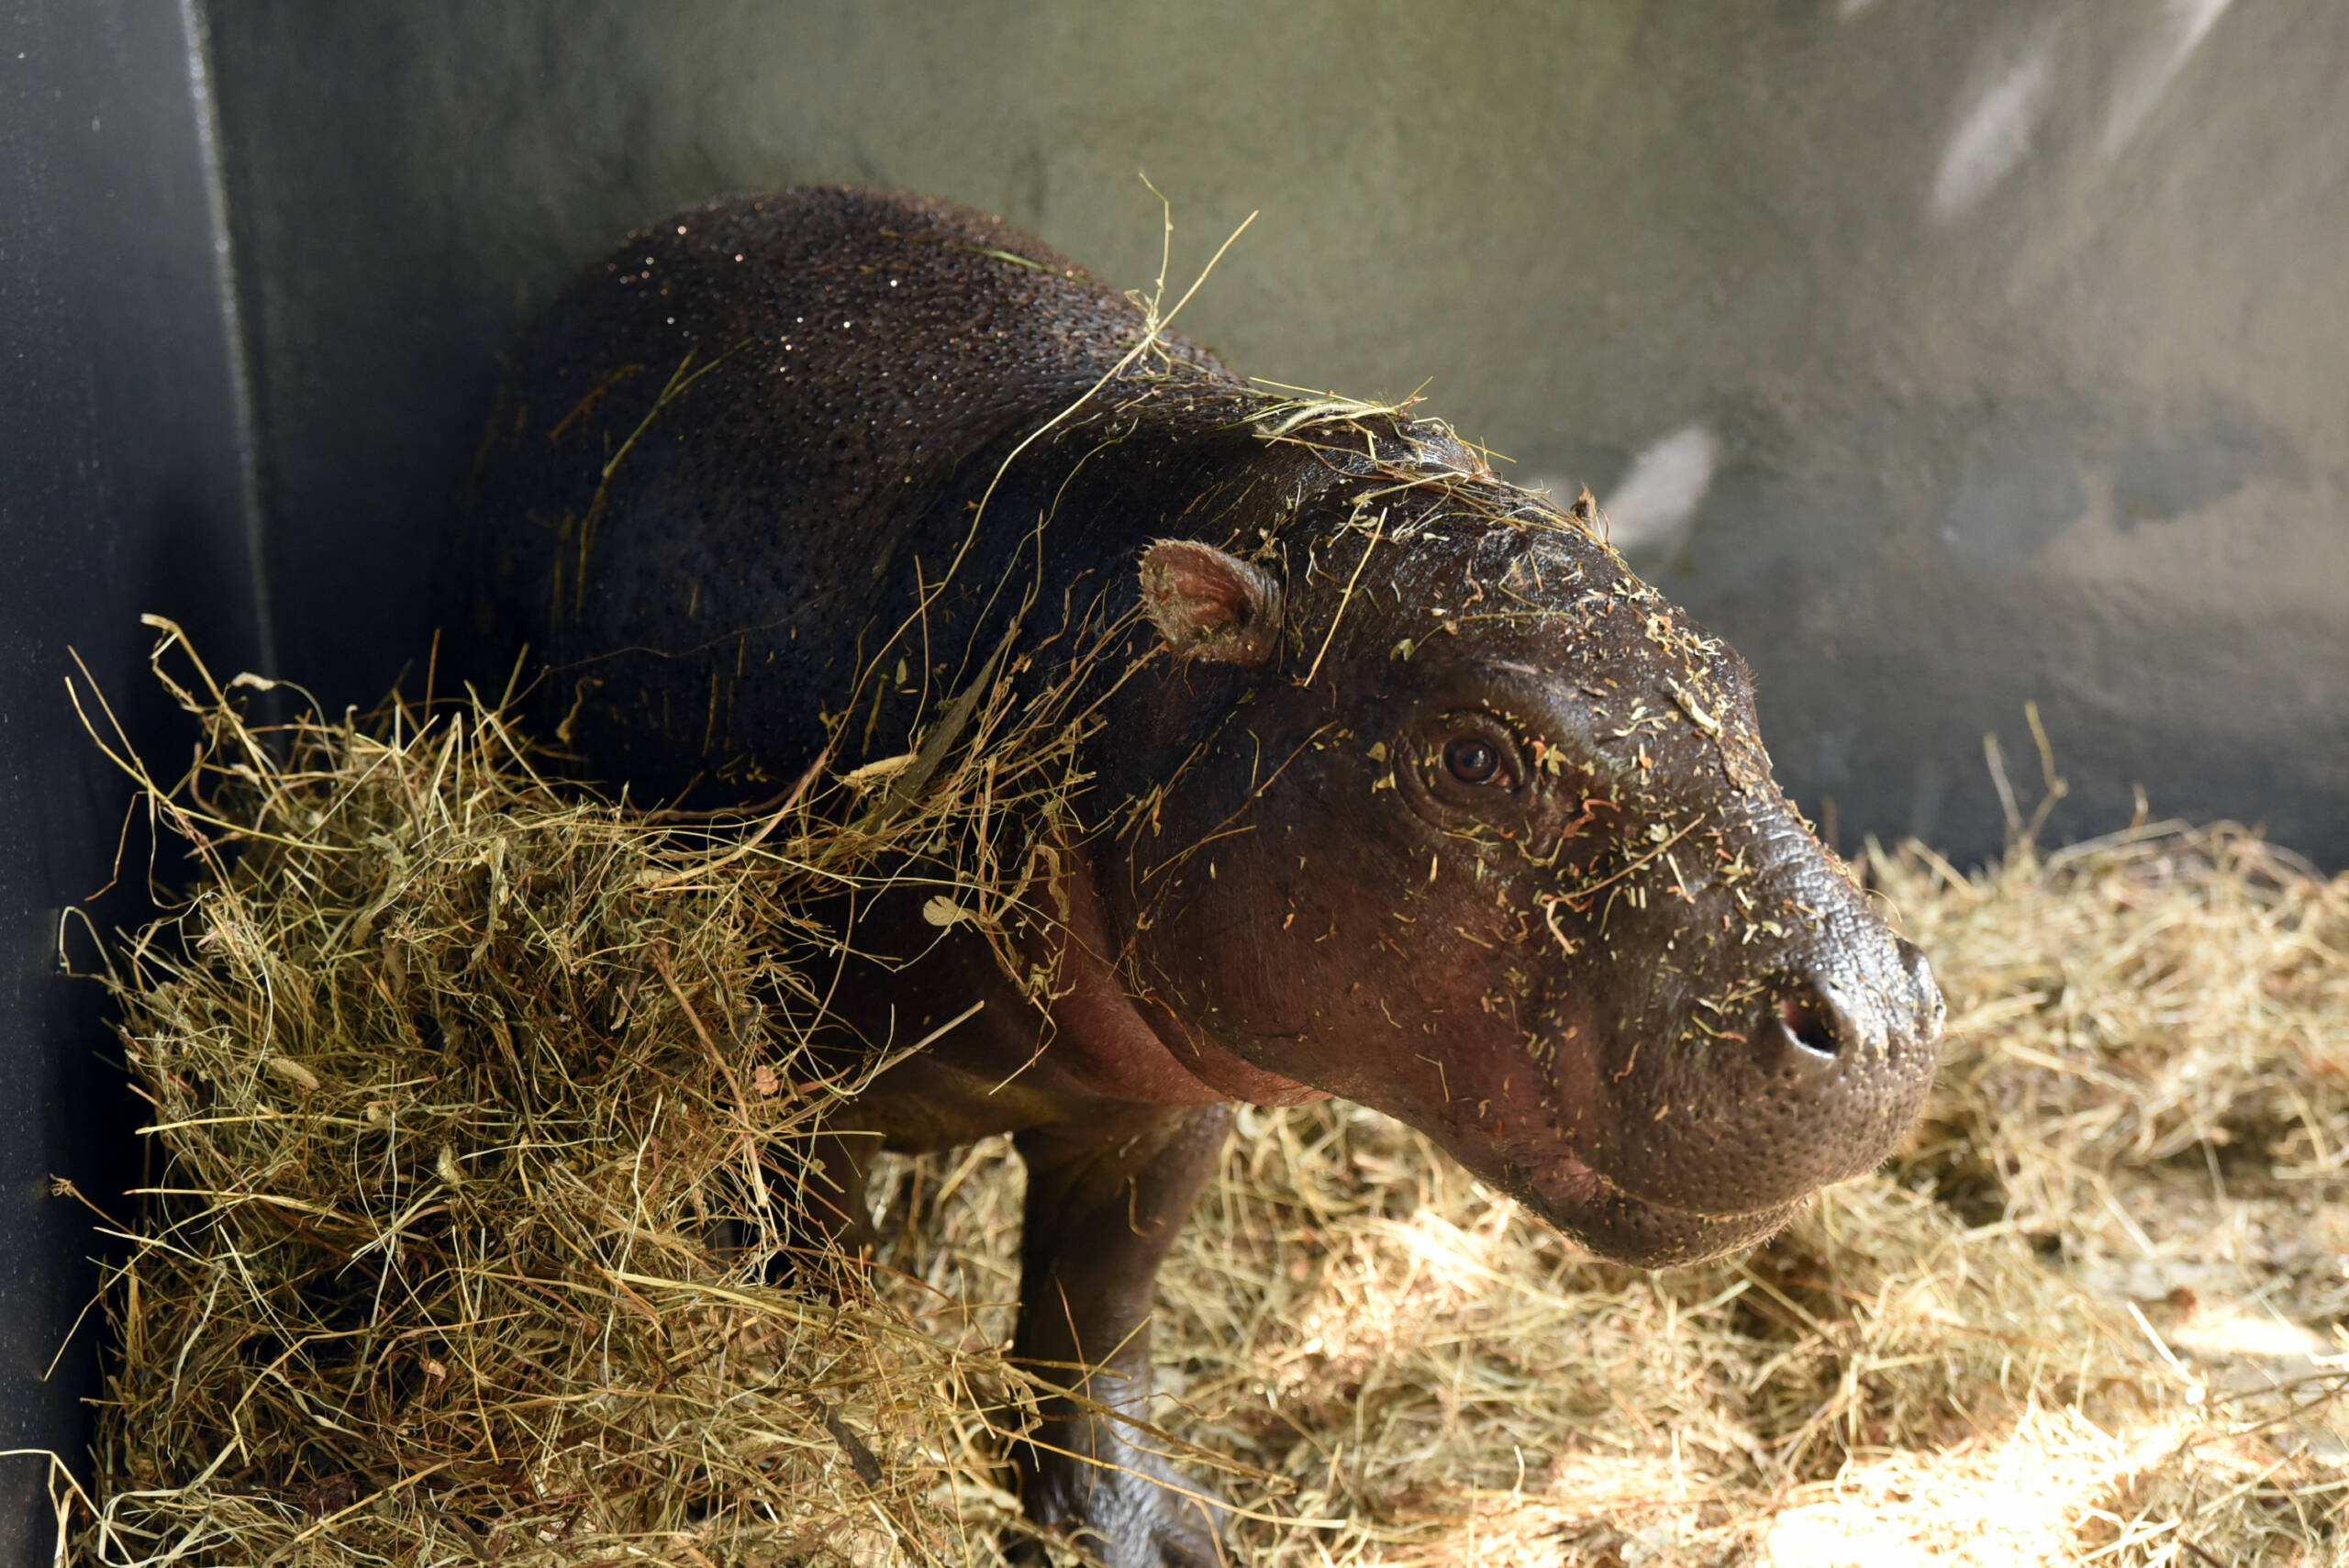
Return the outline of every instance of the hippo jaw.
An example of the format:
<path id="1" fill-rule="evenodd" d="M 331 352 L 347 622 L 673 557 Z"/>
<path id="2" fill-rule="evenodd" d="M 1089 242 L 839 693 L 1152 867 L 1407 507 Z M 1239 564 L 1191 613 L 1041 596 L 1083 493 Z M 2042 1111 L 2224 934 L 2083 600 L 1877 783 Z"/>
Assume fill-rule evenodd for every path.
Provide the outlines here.
<path id="1" fill-rule="evenodd" d="M 1674 1208 L 1644 1201 L 1622 1191 L 1580 1160 L 1566 1153 L 1540 1173 L 1512 1181 L 1506 1173 L 1495 1183 L 1550 1225 L 1602 1257 L 1634 1267 L 1659 1268 L 1702 1262 L 1756 1244 L 1780 1229 L 1799 1207 L 1801 1199 L 1749 1214 L 1715 1215 Z"/>
<path id="2" fill-rule="evenodd" d="M 1818 843 L 1775 789 L 1756 790 L 1728 812 L 1711 855 L 1717 874 L 1675 876 L 1669 888 L 1651 886 L 1646 908 L 1616 907 L 1601 933 L 1577 928 L 1596 951 L 1662 952 L 1647 966 L 1599 962 L 1580 970 L 1547 1017 L 1550 1026 L 1589 1041 L 1586 1050 L 1556 1051 L 1549 1085 L 1562 1114 L 1553 1129 L 1575 1162 L 1597 1171 L 1615 1192 L 1667 1209 L 1719 1216 L 1775 1211 L 1819 1188 L 1863 1173 L 1889 1154 L 1914 1118 L 1932 1081 L 1945 1007 L 1922 953 L 1886 928 L 1831 853 Z"/>
<path id="3" fill-rule="evenodd" d="M 1757 955 L 1751 968 L 1660 984 L 1662 970 L 1615 977 L 1562 961 L 1551 970 L 1548 994 L 1526 999 L 1539 1028 L 1510 1039 L 1468 1028 L 1448 1039 L 1433 1084 L 1348 1082 L 1339 1090 L 1425 1130 L 1468 1169 L 1598 1255 L 1642 1268 L 1692 1262 L 1754 1244 L 1778 1229 L 1820 1188 L 1865 1173 L 1890 1154 L 1919 1108 L 1936 1059 L 1943 1004 L 1919 953 L 1880 929 L 1857 928 L 1837 947 L 1818 935 Z M 1741 989 L 1751 995 L 1742 1018 L 1723 1020 L 1701 1004 Z M 1628 920 L 1629 947 L 1648 940 Z M 1717 908 L 1699 892 L 1695 913 Z M 1866 907 L 1836 878 L 1859 915 Z M 1841 1011 L 1831 1022 L 1816 1015 L 1832 1005 Z"/>
<path id="4" fill-rule="evenodd" d="M 1937 1060 L 1943 1004 L 1920 953 L 1886 930 L 1819 849 L 1777 872 L 1778 898 L 1819 910 L 1819 923 L 1715 971 L 1610 970 L 1589 924 L 1542 922 L 1532 928 L 1553 951 L 1521 993 L 1515 1020 L 1478 1012 L 1475 1022 L 1444 1031 L 1439 1051 L 1397 1053 L 1364 1039 L 1359 1054 L 1385 1070 L 1307 1070 L 1306 1080 L 1392 1115 L 1427 1132 L 1468 1169 L 1598 1255 L 1642 1268 L 1693 1262 L 1750 1246 L 1774 1233 L 1820 1188 L 1864 1173 L 1891 1153 L 1919 1109 Z M 1617 946 L 1651 951 L 1664 945 L 1651 927 L 1658 900 L 1645 911 L 1616 909 Z M 1667 918 L 1718 917 L 1734 897 L 1707 887 Z M 1235 1052 L 1285 1070 L 1292 1042 L 1233 1041 Z M 1464 1019 L 1468 1009 L 1440 991 L 1414 998 L 1426 1015 Z M 1474 979 L 1472 947 L 1446 973 Z M 1569 956 L 1553 950 L 1578 940 L 1583 951 Z M 1478 1026 L 1531 1021 L 1531 1030 Z M 1720 998 L 1744 996 L 1731 1017 Z"/>
<path id="5" fill-rule="evenodd" d="M 1831 941 L 1817 934 L 1756 956 L 1751 970 L 1675 977 L 1658 970 L 1620 977 L 1578 973 L 1567 982 L 1574 1003 L 1545 1010 L 1553 1035 L 1521 1045 L 1514 1062 L 1541 1066 L 1527 1095 L 1519 1073 L 1461 1073 L 1463 1051 L 1446 1054 L 1453 1102 L 1396 1108 L 1428 1129 L 1463 1163 L 1598 1254 L 1643 1268 L 1696 1262 L 1764 1240 L 1819 1189 L 1865 1173 L 1891 1153 L 1919 1108 L 1935 1066 L 1943 1005 L 1922 958 L 1912 946 L 1831 910 L 1822 892 L 1810 891 L 1830 929 L 1854 927 Z M 1742 990 L 1751 995 L 1740 1017 L 1727 1019 L 1704 1004 Z M 1715 908 L 1700 891 L 1694 913 Z"/>

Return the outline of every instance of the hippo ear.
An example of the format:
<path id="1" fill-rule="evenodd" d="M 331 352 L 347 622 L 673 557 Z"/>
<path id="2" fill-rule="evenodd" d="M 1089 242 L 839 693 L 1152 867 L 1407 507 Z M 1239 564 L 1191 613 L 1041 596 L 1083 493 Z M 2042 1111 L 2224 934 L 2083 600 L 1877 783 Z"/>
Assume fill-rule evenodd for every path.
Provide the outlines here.
<path id="1" fill-rule="evenodd" d="M 1278 651 L 1283 607 L 1280 584 L 1263 569 L 1202 543 L 1187 540 L 1159 540 L 1142 557 L 1140 573 L 1144 608 L 1176 656 L 1258 667 L 1269 663 Z"/>

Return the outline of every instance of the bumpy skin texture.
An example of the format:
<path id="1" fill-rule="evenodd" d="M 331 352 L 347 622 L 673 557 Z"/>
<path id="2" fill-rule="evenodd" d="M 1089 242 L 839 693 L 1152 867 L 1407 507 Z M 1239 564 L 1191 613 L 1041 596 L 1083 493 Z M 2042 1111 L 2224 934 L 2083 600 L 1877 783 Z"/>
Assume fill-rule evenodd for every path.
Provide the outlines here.
<path id="1" fill-rule="evenodd" d="M 918 961 L 843 978 L 840 1049 L 850 1053 L 985 1004 L 979 1017 L 882 1076 L 851 1110 L 822 1163 L 861 1214 L 863 1150 L 936 1148 L 1009 1130 L 1031 1169 L 1018 1352 L 1050 1367 L 1108 1362 L 1054 1405 L 1021 1461 L 1030 1514 L 1120 1564 L 1213 1562 L 1213 1521 L 1119 1413 L 1142 1414 L 1152 1276 L 1217 1155 L 1228 1101 L 1351 1096 L 1426 1129 L 1474 1171 L 1599 1252 L 1650 1266 L 1707 1256 L 1766 1236 L 1808 1193 L 1879 1161 L 1912 1118 L 1932 1071 L 1943 1007 L 1920 954 L 1887 931 L 1771 782 L 1742 662 L 1635 578 L 1583 517 L 1501 483 L 1442 427 L 1387 410 L 1282 404 L 1169 335 L 1074 407 L 1143 338 L 1142 313 L 1030 239 L 969 210 L 897 195 L 814 189 L 716 205 L 653 226 L 572 288 L 517 350 L 454 550 L 447 600 L 461 660 L 495 686 L 529 643 L 540 717 L 605 781 L 695 806 L 751 802 L 783 789 L 831 741 L 833 768 L 910 750 L 1018 622 L 1028 682 L 1051 682 L 1104 618 L 1117 628 L 1085 687 L 1107 720 L 1084 759 L 1093 784 L 1050 837 L 1056 874 L 1015 943 L 1053 983 L 1040 1006 L 966 928 L 940 934 L 890 897 L 859 911 L 862 945 Z M 892 642 L 923 594 L 934 595 L 917 636 Z"/>

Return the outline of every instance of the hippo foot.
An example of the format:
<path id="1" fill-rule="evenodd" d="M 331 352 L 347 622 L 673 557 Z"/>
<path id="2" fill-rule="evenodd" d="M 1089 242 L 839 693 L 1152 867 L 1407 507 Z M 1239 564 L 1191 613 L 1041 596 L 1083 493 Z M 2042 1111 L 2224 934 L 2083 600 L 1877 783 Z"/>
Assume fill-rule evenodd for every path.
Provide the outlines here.
<path id="1" fill-rule="evenodd" d="M 1033 1523 L 1105 1568 L 1218 1568 L 1229 1561 L 1217 1540 L 1222 1510 L 1205 1499 L 1200 1488 L 1163 1458 L 1136 1448 L 1101 1418 L 1048 1419 L 1033 1434 L 1038 1446 L 1026 1448 L 1021 1465 L 1025 1510 Z M 1007 1555 L 1014 1563 L 1041 1565 L 1048 1561 L 1042 1542 L 1031 1539 L 1007 1545 Z"/>

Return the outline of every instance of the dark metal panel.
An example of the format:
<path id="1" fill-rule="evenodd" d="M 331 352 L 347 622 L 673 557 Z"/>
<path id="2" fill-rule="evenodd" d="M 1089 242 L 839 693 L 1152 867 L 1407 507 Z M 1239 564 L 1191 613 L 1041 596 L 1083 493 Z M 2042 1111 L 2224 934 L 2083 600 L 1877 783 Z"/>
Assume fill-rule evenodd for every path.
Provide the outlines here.
<path id="1" fill-rule="evenodd" d="M 0 5 L 0 1448 L 47 1448 L 85 1459 L 97 1340 L 93 1319 L 58 1353 L 93 1290 L 97 1243 L 87 1211 L 51 1191 L 57 1176 L 115 1206 L 131 1159 L 131 1106 L 105 1054 L 94 987 L 58 975 L 60 917 L 106 882 L 128 789 L 83 735 L 64 691 L 76 649 L 145 746 L 180 748 L 144 674 L 142 610 L 181 617 L 228 670 L 258 666 L 262 636 L 233 333 L 225 316 L 227 256 L 209 167 L 192 12 L 150 0 L 7 0 Z M 0 1459 L 0 1562 L 47 1562 L 51 1540 L 42 1464 Z M 137 903 L 117 899 L 97 911 L 101 919 L 136 917 Z"/>

